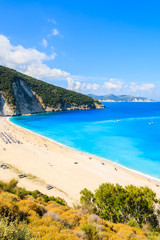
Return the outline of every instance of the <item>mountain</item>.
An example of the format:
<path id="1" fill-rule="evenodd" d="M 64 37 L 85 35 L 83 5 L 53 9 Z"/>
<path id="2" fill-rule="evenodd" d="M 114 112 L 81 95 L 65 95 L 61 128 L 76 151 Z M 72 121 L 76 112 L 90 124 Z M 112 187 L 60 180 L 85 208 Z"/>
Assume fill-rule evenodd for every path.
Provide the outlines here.
<path id="1" fill-rule="evenodd" d="M 154 100 L 143 97 L 136 97 L 129 95 L 116 95 L 118 96 L 111 94 L 100 96 L 91 94 L 87 95 L 97 100 L 109 102 L 154 102 Z"/>
<path id="2" fill-rule="evenodd" d="M 82 94 L 49 84 L 40 80 L 35 79 L 9 68 L 0 65 L 0 116 L 4 116 L 21 115 L 44 112 L 52 111 L 75 110 L 93 109 L 100 108 L 104 108 L 104 105 L 98 101 L 88 96 Z"/>

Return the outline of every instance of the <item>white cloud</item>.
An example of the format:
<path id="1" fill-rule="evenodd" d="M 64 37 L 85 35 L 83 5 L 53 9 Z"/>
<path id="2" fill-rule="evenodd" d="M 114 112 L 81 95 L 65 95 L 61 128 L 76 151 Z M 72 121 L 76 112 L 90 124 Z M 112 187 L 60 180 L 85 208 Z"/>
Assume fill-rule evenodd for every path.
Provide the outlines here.
<path id="1" fill-rule="evenodd" d="M 99 84 L 94 83 L 92 84 L 88 83 L 87 85 L 87 89 L 90 90 L 97 90 L 99 88 Z"/>
<path id="2" fill-rule="evenodd" d="M 47 57 L 44 53 L 40 52 L 35 49 L 32 48 L 26 49 L 22 46 L 21 45 L 15 46 L 11 45 L 10 42 L 5 36 L 1 35 L 0 36 L 0 50 L 1 48 L 0 55 L 0 63 L 2 64 L 13 65 L 22 65 L 26 64 L 33 63 L 36 61 L 38 61 L 40 62 L 46 59 Z"/>
<path id="3" fill-rule="evenodd" d="M 111 79 L 107 82 L 104 82 L 104 87 L 109 90 L 114 90 L 112 89 L 116 90 L 120 90 L 122 88 L 123 82 L 121 80 L 115 79 Z"/>
<path id="4" fill-rule="evenodd" d="M 86 83 L 82 83 L 81 85 L 81 89 L 84 90 L 86 86 Z"/>
<path id="5" fill-rule="evenodd" d="M 130 84 L 130 89 L 132 92 L 141 91 L 150 91 L 154 89 L 155 87 L 155 85 L 151 83 L 141 84 L 142 85 L 137 85 L 137 83 L 133 82 L 131 83 Z"/>
<path id="6" fill-rule="evenodd" d="M 65 77 L 69 75 L 70 74 L 66 72 L 59 69 L 55 68 L 52 69 L 47 66 L 46 64 L 41 63 L 39 64 L 32 64 L 29 66 L 28 67 L 27 71 L 24 73 L 31 76 L 34 76 L 36 78 L 41 78 L 45 77 L 49 78 L 56 77 L 58 78 L 63 76 Z"/>
<path id="7" fill-rule="evenodd" d="M 59 35 L 59 32 L 55 27 L 52 31 L 52 35 L 56 36 Z"/>
<path id="8" fill-rule="evenodd" d="M 43 39 L 42 41 L 42 45 L 45 49 L 48 45 L 48 43 L 46 39 Z"/>
<path id="9" fill-rule="evenodd" d="M 78 80 L 77 82 L 76 80 L 74 89 L 77 90 L 81 89 L 81 84 Z"/>
<path id="10" fill-rule="evenodd" d="M 84 83 L 86 82 L 81 83 L 80 81 L 75 81 L 70 77 L 67 78 L 68 84 L 68 89 L 73 90 L 78 90 L 76 91 L 81 90 L 81 91 L 90 90 L 97 90 L 99 88 L 99 84 L 93 83 L 94 84 L 88 83 Z"/>
<path id="11" fill-rule="evenodd" d="M 74 90 L 74 83 L 75 83 L 73 79 L 69 77 L 67 79 L 68 83 L 68 87 L 66 87 L 70 90 Z"/>
<path id="12" fill-rule="evenodd" d="M 20 45 L 16 46 L 12 45 L 9 40 L 8 38 L 3 35 L 0 35 L 0 64 L 17 70 L 36 78 L 44 78 L 61 77 L 65 77 L 70 75 L 69 73 L 55 68 L 50 68 L 45 64 L 42 62 L 49 60 L 54 59 L 56 55 L 55 53 L 49 56 L 44 53 L 39 51 L 34 48 L 29 48 L 27 49 Z"/>

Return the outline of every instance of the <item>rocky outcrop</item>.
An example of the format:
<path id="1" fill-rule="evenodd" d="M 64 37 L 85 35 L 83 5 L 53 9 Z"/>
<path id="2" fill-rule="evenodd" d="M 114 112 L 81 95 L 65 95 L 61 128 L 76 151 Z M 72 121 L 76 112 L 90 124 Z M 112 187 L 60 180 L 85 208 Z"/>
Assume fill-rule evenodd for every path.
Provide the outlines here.
<path id="1" fill-rule="evenodd" d="M 4 95 L 0 94 L 0 116 L 5 116 L 24 115 L 36 113 L 44 112 L 45 110 L 42 105 L 39 101 L 36 96 L 27 85 L 24 81 L 20 80 L 19 81 L 15 81 L 12 86 L 12 87 L 14 94 L 16 103 L 16 107 L 9 104 L 7 102 L 3 96 Z"/>
<path id="2" fill-rule="evenodd" d="M 16 111 L 15 108 L 8 104 L 7 102 L 2 95 L 1 93 L 0 95 L 0 116 L 11 116 L 16 115 Z"/>
<path id="3" fill-rule="evenodd" d="M 80 93 L 76 92 L 44 82 L 44 81 L 36 79 L 21 73 L 13 69 L 8 68 L 0 65 L 0 116 L 26 115 L 36 113 L 56 111 L 71 110 L 82 110 L 89 109 L 104 108 L 104 105 L 100 102 L 92 98 Z"/>
<path id="4" fill-rule="evenodd" d="M 17 111 L 17 115 L 31 114 L 40 112 L 44 112 L 45 111 L 43 107 L 39 101 L 36 97 L 35 95 L 27 85 L 24 81 L 20 80 L 16 81 L 15 81 L 12 86 L 14 94 L 16 101 Z"/>
<path id="5" fill-rule="evenodd" d="M 59 103 L 56 108 L 50 107 L 44 105 L 42 100 L 41 97 L 31 90 L 25 81 L 21 80 L 16 80 L 12 85 L 12 89 L 14 93 L 16 107 L 11 105 L 10 103 L 9 105 L 1 93 L 0 96 L 0 116 L 6 116 L 23 115 L 27 115 L 35 113 L 48 112 L 56 111 L 73 110 L 86 110 L 99 108 L 103 108 L 103 105 L 98 104 L 94 103 L 79 105 L 75 104 L 75 103 L 62 106 Z"/>

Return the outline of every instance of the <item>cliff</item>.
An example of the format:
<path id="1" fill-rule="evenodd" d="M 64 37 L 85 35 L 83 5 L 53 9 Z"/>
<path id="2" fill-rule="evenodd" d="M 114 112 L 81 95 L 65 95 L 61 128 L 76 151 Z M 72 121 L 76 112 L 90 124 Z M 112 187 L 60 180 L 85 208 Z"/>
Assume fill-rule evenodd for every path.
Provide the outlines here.
<path id="1" fill-rule="evenodd" d="M 52 111 L 75 110 L 82 110 L 89 109 L 104 108 L 104 105 L 98 101 L 88 96 L 58 87 L 39 80 L 33 78 L 11 69 L 1 66 L 0 67 L 0 116 L 6 116 L 21 115 L 37 113 Z"/>

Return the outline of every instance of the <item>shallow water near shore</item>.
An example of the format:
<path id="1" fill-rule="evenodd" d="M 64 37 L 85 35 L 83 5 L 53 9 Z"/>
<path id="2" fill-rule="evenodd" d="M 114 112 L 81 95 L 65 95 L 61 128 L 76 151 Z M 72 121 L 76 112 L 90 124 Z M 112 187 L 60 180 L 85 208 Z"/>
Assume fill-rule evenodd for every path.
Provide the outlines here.
<path id="1" fill-rule="evenodd" d="M 96 155 L 97 156 L 105 158 L 129 168 L 160 179 L 160 103 L 104 103 L 107 108 L 105 109 L 78 111 L 51 113 L 43 113 L 30 116 L 22 116 L 10 118 L 11 122 L 35 132 L 58 142 L 81 151 Z M 149 124 L 150 122 L 154 122 L 154 124 Z M 118 118 L 119 122 L 115 122 Z"/>

